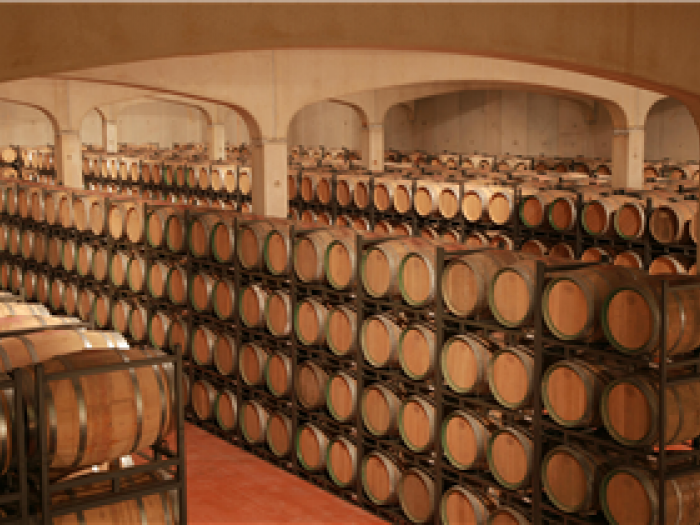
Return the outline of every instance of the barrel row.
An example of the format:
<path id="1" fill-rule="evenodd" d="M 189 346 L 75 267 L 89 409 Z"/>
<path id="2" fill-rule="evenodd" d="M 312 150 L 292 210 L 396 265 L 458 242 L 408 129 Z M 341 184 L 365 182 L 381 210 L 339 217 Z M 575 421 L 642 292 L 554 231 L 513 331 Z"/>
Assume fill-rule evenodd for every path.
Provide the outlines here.
<path id="1" fill-rule="evenodd" d="M 337 176 L 334 184 L 332 174 L 324 173 L 302 172 L 298 190 L 292 173 L 289 180 L 290 192 L 298 192 L 302 201 L 330 205 L 335 190 L 335 199 L 340 206 L 367 210 L 371 203 L 377 211 L 407 214 L 413 210 L 421 217 L 437 217 L 448 220 L 456 219 L 460 215 L 469 223 L 487 222 L 499 227 L 517 219 L 527 229 L 548 229 L 558 232 L 573 232 L 579 221 L 586 235 L 597 237 L 616 237 L 626 240 L 640 240 L 648 230 L 654 240 L 663 245 L 697 241 L 696 229 L 697 202 L 688 200 L 672 192 L 655 191 L 648 193 L 652 206 L 651 210 L 647 210 L 646 193 L 639 196 L 613 194 L 609 188 L 580 185 L 577 192 L 557 189 L 546 181 L 524 183 L 517 191 L 511 186 L 497 185 L 487 179 L 465 182 L 457 180 L 412 180 L 399 177 L 375 177 L 359 175 Z M 584 206 L 579 208 L 578 201 L 580 195 Z"/>

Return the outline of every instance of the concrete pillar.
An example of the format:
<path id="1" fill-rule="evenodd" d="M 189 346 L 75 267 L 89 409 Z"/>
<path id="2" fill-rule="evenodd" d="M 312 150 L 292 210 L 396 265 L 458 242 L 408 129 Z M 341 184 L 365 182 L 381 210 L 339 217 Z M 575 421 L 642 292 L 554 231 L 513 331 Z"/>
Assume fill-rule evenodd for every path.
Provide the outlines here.
<path id="1" fill-rule="evenodd" d="M 208 125 L 209 153 L 209 160 L 223 160 L 225 157 L 225 128 L 223 124 L 214 124 L 209 126 Z"/>
<path id="2" fill-rule="evenodd" d="M 288 191 L 287 184 L 288 154 L 286 138 L 276 138 L 274 139 L 257 139 L 251 141 L 252 151 L 252 201 L 253 213 L 274 217 L 288 218 Z"/>
<path id="3" fill-rule="evenodd" d="M 118 150 L 117 122 L 112 120 L 103 120 L 103 147 L 106 152 L 111 153 L 116 153 Z"/>
<path id="4" fill-rule="evenodd" d="M 369 162 L 368 169 L 372 171 L 384 171 L 384 128 L 383 124 L 369 124 L 368 129 L 369 127 Z"/>
<path id="5" fill-rule="evenodd" d="M 384 171 L 384 126 L 381 124 L 370 124 L 361 128 L 360 137 L 360 147 L 362 158 L 362 165 L 369 170 L 374 171 Z"/>
<path id="6" fill-rule="evenodd" d="M 645 132 L 643 127 L 637 127 L 628 129 L 617 129 L 613 131 L 612 154 L 612 186 L 615 188 L 621 188 L 642 189 L 644 184 L 643 166 L 644 164 L 644 150 Z"/>
<path id="7" fill-rule="evenodd" d="M 82 150 L 79 130 L 62 130 L 56 133 L 55 142 L 55 157 L 58 180 L 62 182 L 64 186 L 83 189 L 84 184 L 82 170 Z"/>

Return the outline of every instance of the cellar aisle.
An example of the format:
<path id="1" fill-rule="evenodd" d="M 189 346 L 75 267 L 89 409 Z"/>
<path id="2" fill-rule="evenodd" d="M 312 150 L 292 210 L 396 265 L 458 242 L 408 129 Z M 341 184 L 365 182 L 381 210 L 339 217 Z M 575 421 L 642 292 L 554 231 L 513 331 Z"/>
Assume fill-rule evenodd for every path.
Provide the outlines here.
<path id="1" fill-rule="evenodd" d="M 293 523 L 316 524 L 356 524 L 369 525 L 386 523 L 378 518 L 339 498 L 334 497 L 325 491 L 290 474 L 218 438 L 191 424 L 186 424 L 186 434 L 189 525 L 242 524 L 274 524 Z"/>

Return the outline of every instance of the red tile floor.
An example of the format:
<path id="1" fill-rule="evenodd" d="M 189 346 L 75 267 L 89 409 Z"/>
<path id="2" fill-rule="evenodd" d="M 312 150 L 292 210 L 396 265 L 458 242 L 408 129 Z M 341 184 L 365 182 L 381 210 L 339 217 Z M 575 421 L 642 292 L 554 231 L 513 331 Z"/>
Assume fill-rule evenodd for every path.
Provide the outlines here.
<path id="1" fill-rule="evenodd" d="M 253 524 L 283 524 L 288 523 L 319 524 L 352 524 L 370 525 L 386 523 L 380 519 L 347 502 L 240 449 L 192 425 L 186 424 L 188 511 L 188 525 Z"/>

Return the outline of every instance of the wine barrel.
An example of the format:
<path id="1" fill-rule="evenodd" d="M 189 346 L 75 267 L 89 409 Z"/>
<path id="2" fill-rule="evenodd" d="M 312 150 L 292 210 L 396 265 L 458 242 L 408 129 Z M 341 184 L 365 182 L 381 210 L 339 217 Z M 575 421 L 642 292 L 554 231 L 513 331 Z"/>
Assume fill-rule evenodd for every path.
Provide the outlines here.
<path id="1" fill-rule="evenodd" d="M 395 434 L 398 432 L 398 413 L 400 405 L 400 401 L 394 392 L 382 384 L 374 384 L 364 389 L 361 401 L 361 413 L 364 424 L 368 431 L 372 434 L 379 437 Z"/>
<path id="2" fill-rule="evenodd" d="M 360 267 L 360 274 L 362 283 L 367 294 L 375 298 L 401 297 L 403 283 L 400 278 L 400 269 L 403 265 L 404 258 L 408 255 L 417 253 L 424 256 L 432 248 L 431 244 L 424 239 L 418 238 L 413 238 L 383 242 L 372 246 L 366 249 L 362 256 Z"/>
<path id="3" fill-rule="evenodd" d="M 109 255 L 109 251 L 106 246 L 94 246 L 93 249 L 91 265 L 91 272 L 94 279 L 99 282 L 105 281 L 108 277 Z"/>
<path id="4" fill-rule="evenodd" d="M 187 273 L 186 269 L 177 265 L 169 267 L 165 284 L 168 299 L 175 305 L 184 305 L 187 301 L 187 294 L 188 290 Z"/>
<path id="5" fill-rule="evenodd" d="M 291 299 L 289 295 L 286 291 L 278 290 L 273 290 L 267 297 L 264 310 L 265 322 L 269 332 L 273 335 L 280 337 L 289 335 L 293 321 L 291 307 Z"/>
<path id="6" fill-rule="evenodd" d="M 231 319 L 235 312 L 235 285 L 233 281 L 225 278 L 219 278 L 214 284 L 212 294 L 213 309 L 216 316 L 223 321 Z"/>
<path id="7" fill-rule="evenodd" d="M 51 525 L 114 525 L 124 523 L 139 523 L 143 525 L 167 525 L 178 523 L 180 514 L 177 500 L 172 491 L 162 491 L 140 496 L 127 496 L 119 502 L 95 507 L 91 507 L 81 511 L 68 513 L 52 517 Z M 75 489 L 71 489 L 53 494 L 51 498 L 52 507 L 57 508 L 63 505 L 73 505 L 111 495 L 113 488 L 111 480 L 87 485 L 82 485 Z M 171 478 L 163 470 L 156 473 L 121 477 L 121 487 L 124 492 L 148 488 L 147 484 L 160 483 Z M 68 481 L 65 477 L 62 481 Z"/>
<path id="8" fill-rule="evenodd" d="M 353 202 L 358 209 L 364 209 L 368 207 L 370 203 L 370 180 L 357 178 L 354 177 L 352 192 Z"/>
<path id="9" fill-rule="evenodd" d="M 143 449 L 164 438 L 174 420 L 171 401 L 172 385 L 170 374 L 164 366 L 148 366 L 134 369 L 82 376 L 78 379 L 50 381 L 48 387 L 51 392 L 47 414 L 60 413 L 66 416 L 56 419 L 50 417 L 38 428 L 46 428 L 55 439 L 50 440 L 48 454 L 50 468 L 76 468 L 106 462 Z M 47 374 L 111 364 L 147 359 L 146 351 L 136 349 L 91 350 L 90 351 L 58 356 L 44 363 Z M 27 392 L 34 392 L 34 379 L 32 369 L 24 369 Z M 125 421 L 135 422 L 116 427 L 101 422 L 110 420 L 118 414 Z M 30 428 L 36 428 L 35 411 L 28 411 Z M 104 384 L 112 384 L 113 388 L 105 389 Z M 29 403 L 34 405 L 36 400 L 31 398 Z M 53 333 L 54 342 L 58 336 Z M 2 345 L 7 349 L 5 339 Z M 84 406 L 91 407 L 85 412 Z"/>
<path id="10" fill-rule="evenodd" d="M 64 279 L 58 278 L 53 278 L 51 282 L 49 297 L 49 306 L 54 312 L 63 311 L 63 306 L 64 291 L 67 283 Z M 14 284 L 11 273 L 11 280 L 10 285 L 12 290 L 14 291 Z M 13 274 L 16 270 L 13 267 Z"/>
<path id="11" fill-rule="evenodd" d="M 240 263 L 244 269 L 251 270 L 262 269 L 264 262 L 264 244 L 267 237 L 274 227 L 272 223 L 268 221 L 252 221 L 239 224 L 238 231 L 236 237 L 236 250 Z"/>
<path id="12" fill-rule="evenodd" d="M 327 281 L 331 287 L 337 290 L 344 290 L 355 284 L 356 274 L 356 256 L 355 233 L 352 231 L 339 229 L 337 238 L 330 241 L 325 251 L 323 258 L 324 273 Z"/>
<path id="13" fill-rule="evenodd" d="M 683 275 L 688 274 L 688 270 L 690 267 L 689 261 L 681 255 L 669 254 L 664 254 L 654 259 L 649 266 L 648 271 L 650 275 Z"/>
<path id="14" fill-rule="evenodd" d="M 405 180 L 396 180 L 393 184 L 393 196 L 392 203 L 395 211 L 400 214 L 406 214 L 411 210 L 413 203 L 413 191 L 412 182 Z"/>
<path id="15" fill-rule="evenodd" d="M 112 327 L 115 331 L 126 334 L 128 326 L 128 318 L 133 307 L 131 301 L 123 299 L 119 299 L 112 302 L 110 317 Z"/>
<path id="16" fill-rule="evenodd" d="M 196 363 L 202 366 L 207 366 L 213 363 L 214 348 L 215 342 L 217 337 L 215 333 L 206 326 L 197 326 L 190 335 L 190 350 L 187 354 L 191 355 Z"/>
<path id="17" fill-rule="evenodd" d="M 313 298 L 307 298 L 298 302 L 295 309 L 294 316 L 294 326 L 297 337 L 302 344 L 307 345 L 315 345 L 322 344 L 325 339 L 324 329 L 328 313 L 328 308 L 318 300 Z"/>
<path id="18" fill-rule="evenodd" d="M 290 357 L 280 351 L 275 351 L 269 355 L 266 361 L 264 369 L 264 374 L 267 386 L 270 392 L 277 397 L 283 397 L 288 395 L 291 389 L 292 383 L 292 361 Z"/>
<path id="19" fill-rule="evenodd" d="M 474 412 L 458 410 L 448 415 L 444 420 L 441 429 L 441 439 L 444 455 L 454 467 L 460 470 L 479 469 L 487 469 L 487 444 L 491 436 L 494 426 L 487 418 Z"/>
<path id="20" fill-rule="evenodd" d="M 73 212 L 76 229 L 81 232 L 90 232 L 96 235 L 103 235 L 105 231 L 105 198 L 102 196 L 91 195 L 75 195 L 73 203 Z"/>
<path id="21" fill-rule="evenodd" d="M 460 525 L 465 524 L 482 525 L 486 525 L 488 518 L 497 506 L 492 498 L 470 486 L 466 487 L 461 485 L 452 485 L 443 495 L 440 502 L 440 513 L 442 521 L 445 525 Z"/>
<path id="22" fill-rule="evenodd" d="M 557 361 L 545 371 L 542 380 L 542 400 L 550 417 L 559 424 L 566 427 L 585 427 L 598 426 L 601 421 L 599 408 L 602 391 L 611 378 L 604 368 L 579 359 Z"/>
<path id="23" fill-rule="evenodd" d="M 187 319 L 182 317 L 172 318 L 168 329 L 166 338 L 167 340 L 167 346 L 171 351 L 171 353 L 175 353 L 178 347 L 182 351 L 183 355 L 188 355 L 189 349 L 188 343 L 189 341 L 189 332 Z"/>
<path id="24" fill-rule="evenodd" d="M 393 203 L 394 189 L 394 180 L 389 177 L 375 177 L 374 181 L 373 198 L 374 205 L 377 210 L 381 212 L 385 212 L 389 211 Z"/>
<path id="25" fill-rule="evenodd" d="M 662 283 L 665 276 L 657 277 L 651 276 L 618 287 L 609 294 L 605 300 L 601 312 L 603 328 L 607 339 L 620 352 L 632 355 L 644 353 L 659 353 L 662 335 L 666 337 L 667 355 L 676 355 L 690 352 L 700 346 L 700 323 L 697 319 L 700 310 L 696 307 L 697 299 L 696 290 L 671 289 L 667 297 L 667 334 L 661 334 L 661 318 L 660 309 L 662 302 Z"/>
<path id="26" fill-rule="evenodd" d="M 490 222 L 500 226 L 506 224 L 511 218 L 515 210 L 515 205 L 514 201 L 515 197 L 513 190 L 506 187 L 493 187 L 491 196 L 488 201 L 488 215 Z"/>
<path id="27" fill-rule="evenodd" d="M 532 350 L 525 346 L 513 346 L 499 350 L 494 354 L 489 362 L 487 371 L 490 390 L 497 401 L 506 408 L 517 409 L 531 405 L 534 386 L 534 359 Z"/>
<path id="28" fill-rule="evenodd" d="M 394 232 L 394 228 L 392 224 L 389 220 L 380 220 L 375 223 L 374 229 L 373 227 L 373 232 L 378 234 L 382 236 L 391 236 Z"/>
<path id="29" fill-rule="evenodd" d="M 325 329 L 327 345 L 336 356 L 345 356 L 354 351 L 356 343 L 355 335 L 356 331 L 356 312 L 349 307 L 341 305 L 337 305 L 330 308 L 327 315 Z"/>
<path id="30" fill-rule="evenodd" d="M 435 485 L 433 479 L 420 468 L 413 467 L 403 472 L 398 488 L 399 501 L 405 515 L 414 523 L 427 523 L 432 517 L 434 512 L 435 490 Z"/>
<path id="31" fill-rule="evenodd" d="M 604 336 L 600 320 L 599 313 L 606 298 L 616 287 L 644 276 L 639 272 L 621 267 L 609 265 L 596 265 L 554 274 L 544 289 L 542 301 L 543 319 L 555 337 L 565 340 L 581 340 L 589 342 L 600 341 Z"/>
<path id="32" fill-rule="evenodd" d="M 146 262 L 143 256 L 138 253 L 132 253 L 126 265 L 125 274 L 126 272 L 126 281 L 130 290 L 135 293 L 139 293 L 144 290 L 146 279 Z"/>
<path id="33" fill-rule="evenodd" d="M 691 233 L 690 231 L 691 221 L 697 211 L 697 203 L 694 201 L 683 201 L 674 202 L 670 201 L 655 208 L 652 212 L 649 219 L 649 230 L 652 237 L 658 242 L 662 244 L 681 243 L 689 239 Z"/>
<path id="34" fill-rule="evenodd" d="M 264 238 L 263 247 L 263 253 L 265 266 L 270 274 L 274 275 L 282 275 L 289 272 L 291 263 L 291 252 L 290 227 L 287 223 L 276 223 Z"/>
<path id="35" fill-rule="evenodd" d="M 95 302 L 95 295 L 92 290 L 82 288 L 79 292 L 78 301 L 78 317 L 84 322 L 89 322 L 91 321 L 93 305 Z M 39 275 L 37 275 L 36 288 L 37 297 L 39 292 L 38 285 L 39 287 Z"/>
<path id="36" fill-rule="evenodd" d="M 400 236 L 413 236 L 413 228 L 411 224 L 404 222 L 398 222 L 393 225 L 394 234 Z"/>
<path id="37" fill-rule="evenodd" d="M 242 288 L 240 296 L 238 308 L 240 317 L 244 324 L 249 328 L 255 328 L 262 327 L 265 320 L 265 307 L 268 296 L 268 292 L 257 284 L 250 284 Z"/>
<path id="38" fill-rule="evenodd" d="M 594 246 L 586 249 L 582 254 L 580 260 L 583 262 L 595 262 L 612 263 L 616 253 L 614 249 L 610 247 Z"/>
<path id="39" fill-rule="evenodd" d="M 411 450 L 415 452 L 424 452 L 432 445 L 434 438 L 434 427 L 435 409 L 431 401 L 418 396 L 412 396 L 403 401 L 399 410 L 398 417 L 398 423 L 399 431 L 405 445 Z"/>
<path id="40" fill-rule="evenodd" d="M 629 376 L 609 382 L 603 391 L 601 399 L 601 412 L 604 424 L 613 439 L 626 446 L 657 445 L 661 439 L 659 425 L 659 407 L 660 387 L 656 378 L 638 376 Z M 700 399 L 700 380 L 688 383 L 668 385 L 666 389 L 666 420 L 664 441 L 666 445 L 681 443 L 700 435 L 700 422 L 696 416 Z"/>
<path id="41" fill-rule="evenodd" d="M 338 436 L 332 440 L 327 448 L 326 466 L 329 476 L 335 484 L 343 488 L 351 485 L 356 480 L 357 466 L 357 453 L 355 445 L 349 440 L 342 436 Z"/>
<path id="42" fill-rule="evenodd" d="M 398 498 L 398 485 L 401 477 L 401 473 L 396 463 L 388 456 L 384 452 L 374 451 L 366 455 L 363 459 L 361 469 L 361 478 L 364 491 L 367 496 L 374 504 L 383 506 L 394 504 Z"/>
<path id="43" fill-rule="evenodd" d="M 575 228 L 578 218 L 577 198 L 574 193 L 560 192 L 550 201 L 547 207 L 547 220 L 552 229 L 556 231 L 570 231 Z"/>
<path id="44" fill-rule="evenodd" d="M 572 513 L 576 512 L 581 513 L 594 512 L 598 510 L 598 487 L 602 472 L 601 465 L 604 459 L 589 452 L 582 448 L 568 445 L 559 445 L 548 452 L 542 461 L 542 486 L 554 505 L 565 512 Z"/>
<path id="45" fill-rule="evenodd" d="M 398 349 L 399 338 L 401 333 L 400 329 L 396 322 L 391 318 L 382 314 L 378 314 L 366 319 L 361 327 L 360 336 L 360 346 L 364 356 L 365 360 L 373 366 L 378 368 L 395 366 L 399 364 Z"/>
<path id="46" fill-rule="evenodd" d="M 488 204 L 495 191 L 493 187 L 489 186 L 481 186 L 465 185 L 464 189 L 464 193 L 461 205 L 462 213 L 467 221 L 472 222 L 479 222 L 488 218 Z"/>
<path id="47" fill-rule="evenodd" d="M 169 206 L 159 206 L 150 210 L 146 216 L 145 223 L 145 235 L 148 245 L 154 248 L 165 248 L 174 253 L 181 253 L 184 249 L 186 236 L 185 223 L 181 208 Z"/>
<path id="48" fill-rule="evenodd" d="M 95 253 L 95 249 L 93 245 L 89 244 L 81 244 L 78 249 L 76 260 L 76 271 L 80 277 L 89 277 L 92 272 L 92 264 Z"/>
<path id="49" fill-rule="evenodd" d="M 520 219 L 524 226 L 528 228 L 541 228 L 550 224 L 548 213 L 550 212 L 552 203 L 565 196 L 566 192 L 551 190 L 547 190 L 523 196 L 520 201 L 519 212 Z M 566 222 L 566 218 L 561 218 L 557 215 L 556 220 L 562 224 Z M 560 206 L 555 209 L 559 214 L 567 209 Z"/>
<path id="50" fill-rule="evenodd" d="M 22 278 L 22 287 L 24 294 L 24 299 L 27 301 L 32 301 L 37 300 L 37 274 L 34 270 L 28 269 L 23 272 Z"/>
<path id="51" fill-rule="evenodd" d="M 152 311 L 148 319 L 146 329 L 149 344 L 160 350 L 167 347 L 167 334 L 172 321 L 171 317 L 166 312 L 158 311 Z"/>
<path id="52" fill-rule="evenodd" d="M 309 471 L 317 471 L 325 468 L 328 444 L 328 438 L 318 427 L 311 423 L 306 423 L 298 429 L 296 439 L 296 449 L 299 462 L 303 468 Z"/>
<path id="53" fill-rule="evenodd" d="M 22 229 L 20 236 L 20 253 L 22 258 L 26 260 L 31 260 L 34 256 L 35 232 L 32 230 Z"/>
<path id="54" fill-rule="evenodd" d="M 249 444 L 259 444 L 265 439 L 269 418 L 269 413 L 267 409 L 257 401 L 252 400 L 248 400 L 243 402 L 240 408 L 240 426 L 243 436 Z"/>
<path id="55" fill-rule="evenodd" d="M 531 522 L 519 511 L 510 507 L 501 506 L 492 512 L 485 525 L 531 525 Z"/>
<path id="56" fill-rule="evenodd" d="M 217 423 L 222 430 L 226 432 L 229 432 L 235 429 L 238 416 L 238 402 L 235 393 L 230 390 L 224 390 L 219 392 L 214 403 L 214 412 Z"/>
<path id="57" fill-rule="evenodd" d="M 475 334 L 460 334 L 446 341 L 441 352 L 441 367 L 443 376 L 447 385 L 454 391 L 460 394 L 481 394 L 489 391 L 487 375 L 487 368 L 496 347 L 492 342 Z"/>
<path id="58" fill-rule="evenodd" d="M 200 420 L 205 421 L 211 419 L 214 414 L 214 408 L 218 393 L 216 389 L 207 380 L 198 380 L 194 382 L 191 391 L 191 403 L 196 415 Z"/>
<path id="59" fill-rule="evenodd" d="M 300 364 L 297 370 L 296 385 L 297 400 L 306 410 L 312 410 L 321 407 L 325 402 L 325 396 L 326 386 L 329 379 L 327 374 L 322 368 L 312 361 L 307 361 Z"/>
<path id="60" fill-rule="evenodd" d="M 614 215 L 617 210 L 626 203 L 633 199 L 629 197 L 613 195 L 606 196 L 600 195 L 592 198 L 584 204 L 581 219 L 581 224 L 587 234 L 594 236 L 602 236 L 612 233 L 614 228 Z"/>
<path id="61" fill-rule="evenodd" d="M 549 248 L 545 243 L 538 239 L 529 239 L 522 244 L 519 251 L 533 256 L 539 257 L 543 257 L 547 255 Z"/>
<path id="62" fill-rule="evenodd" d="M 439 214 L 439 202 L 442 186 L 440 183 L 425 180 L 417 181 L 416 190 L 414 197 L 414 208 L 419 216 L 426 217 Z M 458 197 L 454 200 L 456 201 Z"/>
<path id="63" fill-rule="evenodd" d="M 575 249 L 569 243 L 565 242 L 561 242 L 554 245 L 550 248 L 548 255 L 553 258 L 563 259 L 572 261 L 576 259 Z"/>
<path id="64" fill-rule="evenodd" d="M 214 278 L 207 274 L 199 272 L 192 276 L 187 287 L 189 298 L 189 303 L 197 313 L 205 313 L 211 311 L 214 300 L 213 295 L 215 282 Z"/>
<path id="65" fill-rule="evenodd" d="M 268 446 L 274 455 L 281 458 L 289 454 L 292 444 L 292 438 L 293 432 L 291 419 L 286 415 L 280 412 L 270 414 L 267 425 L 266 432 L 266 439 Z"/>
<path id="66" fill-rule="evenodd" d="M 204 214 L 192 217 L 188 225 L 187 234 L 187 243 L 190 254 L 198 258 L 207 258 L 211 256 L 212 251 L 215 240 L 213 236 L 214 231 L 213 227 L 221 223 L 218 214 Z"/>
<path id="67" fill-rule="evenodd" d="M 522 259 L 508 266 L 503 267 L 496 271 L 489 287 L 488 299 L 491 312 L 499 323 L 510 328 L 522 326 L 531 320 L 534 313 L 536 269 L 537 258 Z"/>
<path id="68" fill-rule="evenodd" d="M 336 184 L 336 200 L 340 206 L 346 207 L 351 205 L 353 202 L 353 188 L 352 181 L 338 176 Z"/>
<path id="69" fill-rule="evenodd" d="M 266 363 L 269 356 L 269 351 L 254 343 L 245 343 L 242 347 L 239 356 L 239 362 L 238 366 L 241 377 L 247 386 L 255 386 L 261 384 Z"/>
<path id="70" fill-rule="evenodd" d="M 455 315 L 465 317 L 488 312 L 488 289 L 494 277 L 499 270 L 521 259 L 522 255 L 514 252 L 502 250 L 491 250 L 481 253 L 475 253 L 451 259 L 445 266 L 441 280 L 441 284 L 443 300 L 448 310 Z"/>
<path id="71" fill-rule="evenodd" d="M 352 217 L 352 222 L 351 227 L 355 230 L 361 232 L 367 232 L 371 231 L 370 222 L 368 218 L 360 216 Z"/>
<path id="72" fill-rule="evenodd" d="M 113 252 L 109 261 L 108 269 L 108 273 L 110 281 L 115 287 L 121 287 L 126 285 L 127 266 L 129 261 L 129 256 L 126 252 L 120 251 Z"/>
<path id="73" fill-rule="evenodd" d="M 613 264 L 617 266 L 639 270 L 644 270 L 644 260 L 643 256 L 640 251 L 632 250 L 629 250 L 618 253 L 613 260 Z"/>
<path id="74" fill-rule="evenodd" d="M 522 431 L 515 428 L 506 427 L 493 433 L 488 443 L 487 456 L 490 471 L 499 484 L 511 490 L 517 490 L 529 484 L 533 467 L 533 444 L 531 438 Z"/>
<path id="75" fill-rule="evenodd" d="M 619 466 L 607 473 L 601 482 L 600 491 L 600 501 L 606 518 L 617 525 L 635 525 L 639 524 L 660 525 L 666 524 L 691 525 L 700 521 L 700 497 L 697 487 L 700 482 L 700 474 L 690 474 L 680 475 L 665 481 L 664 491 L 665 503 L 665 515 L 660 517 L 658 479 L 649 471 L 632 466 Z"/>
<path id="76" fill-rule="evenodd" d="M 327 381 L 325 391 L 326 404 L 329 412 L 335 419 L 341 422 L 347 422 L 355 416 L 357 403 L 357 391 L 356 380 L 346 372 L 342 371 L 338 371 Z"/>
<path id="77" fill-rule="evenodd" d="M 238 360 L 238 356 L 235 338 L 230 335 L 224 333 L 216 334 L 213 352 L 213 363 L 219 374 L 226 376 L 235 373 Z"/>
<path id="78" fill-rule="evenodd" d="M 435 348 L 435 334 L 431 329 L 423 325 L 417 324 L 405 328 L 401 333 L 399 338 L 397 351 L 400 365 L 405 374 L 412 379 L 417 380 L 421 380 L 426 378 L 432 374 L 437 360 L 437 352 Z"/>
<path id="79" fill-rule="evenodd" d="M 323 280 L 325 265 L 331 262 L 326 260 L 331 246 L 336 240 L 343 239 L 349 242 L 354 242 L 355 236 L 351 230 L 343 229 L 322 229 L 302 234 L 295 240 L 294 247 L 293 265 L 296 274 L 302 282 L 307 283 L 319 282 Z M 333 267 L 330 272 L 331 273 L 344 270 L 344 268 L 337 268 Z M 332 262 L 337 265 L 339 261 L 337 256 Z M 340 247 L 347 250 L 341 242 Z M 347 263 L 347 257 L 342 262 Z"/>
<path id="80" fill-rule="evenodd" d="M 97 327 L 103 329 L 109 327 L 111 320 L 111 315 L 113 299 L 110 295 L 103 292 L 98 292 L 94 297 L 91 312 L 91 317 Z"/>
<path id="81" fill-rule="evenodd" d="M 216 262 L 224 264 L 232 262 L 235 251 L 235 230 L 232 219 L 226 218 L 211 226 L 211 247 L 210 245 L 211 254 Z"/>

